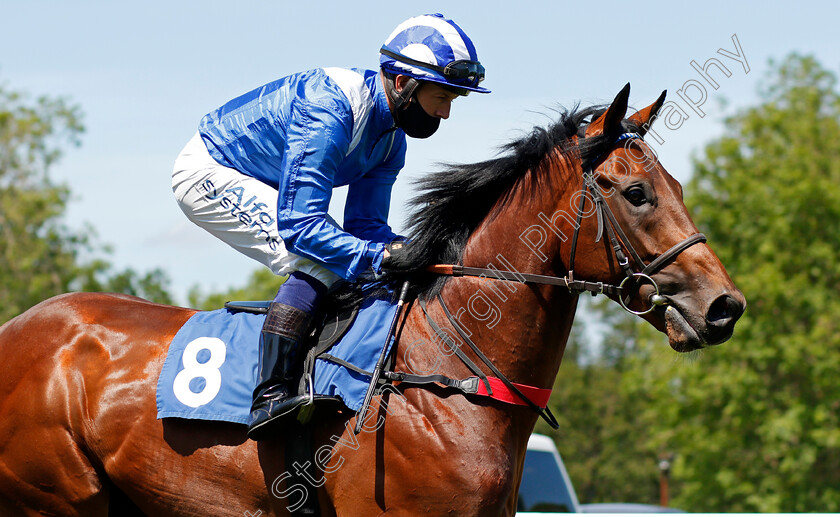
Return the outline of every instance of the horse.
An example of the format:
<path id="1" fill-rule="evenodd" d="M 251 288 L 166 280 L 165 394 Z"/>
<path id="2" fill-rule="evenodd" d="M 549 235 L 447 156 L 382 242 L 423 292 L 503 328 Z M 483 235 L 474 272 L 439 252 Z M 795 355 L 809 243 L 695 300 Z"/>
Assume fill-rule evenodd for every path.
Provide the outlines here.
<path id="1" fill-rule="evenodd" d="M 170 340 L 196 310 L 155 304 L 129 295 L 72 292 L 46 300 L 0 327 L 0 515 L 104 516 L 109 515 L 199 516 L 218 515 L 287 515 L 310 497 L 325 515 L 434 515 L 487 516 L 514 515 L 526 446 L 541 409 L 452 391 L 437 382 L 422 387 L 393 381 L 375 397 L 359 434 L 353 432 L 358 415 L 345 409 L 317 417 L 312 424 L 312 462 L 287 464 L 285 442 L 295 438 L 285 431 L 266 441 L 249 441 L 241 424 L 156 418 L 155 387 Z M 394 371 L 469 376 L 472 370 L 459 355 L 479 364 L 479 355 L 517 386 L 551 387 L 557 375 L 581 291 L 603 292 L 665 333 L 673 350 L 685 352 L 727 341 L 747 302 L 692 221 L 682 201 L 682 187 L 664 168 L 643 138 L 664 101 L 665 91 L 653 104 L 627 117 L 629 83 L 609 105 L 564 110 L 557 121 L 508 144 L 500 156 L 475 164 L 446 166 L 420 182 L 406 259 L 415 267 L 393 281 L 409 279 L 418 302 L 406 305 L 393 353 Z M 479 352 L 463 346 L 469 339 Z"/>

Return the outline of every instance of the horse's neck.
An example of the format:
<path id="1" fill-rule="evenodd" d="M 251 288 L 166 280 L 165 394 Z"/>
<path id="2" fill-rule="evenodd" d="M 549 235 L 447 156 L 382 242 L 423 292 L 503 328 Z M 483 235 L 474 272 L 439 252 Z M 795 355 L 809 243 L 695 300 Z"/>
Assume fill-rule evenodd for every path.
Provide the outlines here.
<path id="1" fill-rule="evenodd" d="M 543 388 L 550 388 L 558 370 L 574 318 L 578 297 L 553 286 L 534 286 L 495 280 L 484 280 L 472 278 L 462 278 L 451 281 L 441 293 L 451 312 L 458 314 L 457 320 L 466 330 L 475 344 L 511 381 Z"/>
<path id="2" fill-rule="evenodd" d="M 577 303 L 577 296 L 555 286 L 531 285 L 499 280 L 475 278 L 450 281 L 443 294 L 460 300 L 466 310 L 462 319 L 475 334 L 475 342 L 513 381 L 545 387 L 550 386 L 557 372 L 571 327 Z M 547 275 L 563 274 L 559 259 L 563 240 L 544 221 L 555 213 L 558 200 L 568 200 L 579 186 L 577 181 L 555 180 L 549 189 L 544 178 L 537 189 L 535 181 L 522 182 L 495 216 L 487 219 L 470 238 L 463 256 L 464 265 Z M 545 241 L 535 250 L 538 235 L 545 236 Z"/>

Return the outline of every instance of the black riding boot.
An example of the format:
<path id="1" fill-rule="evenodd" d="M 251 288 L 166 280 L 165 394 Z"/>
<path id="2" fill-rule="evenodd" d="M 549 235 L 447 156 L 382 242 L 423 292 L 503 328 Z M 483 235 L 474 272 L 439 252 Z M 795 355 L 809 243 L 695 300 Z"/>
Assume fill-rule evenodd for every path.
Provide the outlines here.
<path id="1" fill-rule="evenodd" d="M 306 312 L 288 305 L 271 302 L 262 330 L 260 344 L 260 360 L 258 384 L 253 393 L 253 400 L 248 427 L 248 437 L 254 440 L 262 440 L 274 435 L 285 417 L 289 418 L 293 416 L 297 408 L 309 399 L 306 395 L 298 395 L 294 385 L 299 364 L 298 354 L 302 337 L 308 328 L 311 318 Z"/>

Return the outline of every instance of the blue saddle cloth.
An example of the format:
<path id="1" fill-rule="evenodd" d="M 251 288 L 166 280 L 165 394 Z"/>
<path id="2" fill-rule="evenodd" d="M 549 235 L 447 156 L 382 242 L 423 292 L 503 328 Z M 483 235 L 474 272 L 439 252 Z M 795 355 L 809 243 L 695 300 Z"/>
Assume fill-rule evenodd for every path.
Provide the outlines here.
<path id="1" fill-rule="evenodd" d="M 214 311 L 198 312 L 186 322 L 176 334 L 170 346 L 158 380 L 156 398 L 159 418 L 172 417 L 247 423 L 253 391 L 257 383 L 259 359 L 259 336 L 265 315 L 219 309 Z M 372 371 L 386 341 L 390 323 L 396 310 L 396 305 L 389 300 L 371 298 L 365 300 L 351 328 L 329 351 L 330 355 L 367 372 Z M 330 360 L 316 359 L 314 370 L 314 389 L 316 394 L 339 397 L 350 410 L 359 411 L 371 378 Z M 386 345 L 391 348 L 393 339 Z"/>

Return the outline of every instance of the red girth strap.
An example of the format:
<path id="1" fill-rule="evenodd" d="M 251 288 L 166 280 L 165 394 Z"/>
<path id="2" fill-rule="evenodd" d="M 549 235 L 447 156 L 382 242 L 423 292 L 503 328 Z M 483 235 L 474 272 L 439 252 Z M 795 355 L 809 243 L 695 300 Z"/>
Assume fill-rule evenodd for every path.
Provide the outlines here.
<path id="1" fill-rule="evenodd" d="M 491 387 L 493 394 L 488 394 L 486 387 L 483 383 L 479 383 L 477 395 L 489 396 L 494 399 L 511 404 L 527 406 L 528 404 L 512 391 L 499 379 L 488 375 L 487 379 Z M 517 388 L 535 404 L 542 408 L 545 408 L 549 400 L 552 390 L 535 387 L 516 383 L 511 383 Z"/>

